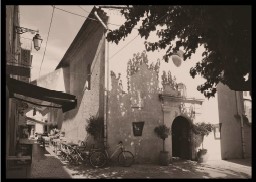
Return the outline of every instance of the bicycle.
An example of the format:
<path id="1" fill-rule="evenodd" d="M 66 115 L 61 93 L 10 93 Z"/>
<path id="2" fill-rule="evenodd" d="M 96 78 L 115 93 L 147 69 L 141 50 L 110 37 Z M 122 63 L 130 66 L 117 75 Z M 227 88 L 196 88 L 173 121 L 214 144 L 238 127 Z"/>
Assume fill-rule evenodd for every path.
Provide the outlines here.
<path id="1" fill-rule="evenodd" d="M 81 162 L 82 163 L 86 163 L 89 158 L 90 155 L 92 151 L 92 149 L 87 150 L 89 149 L 87 149 L 87 144 L 85 144 L 82 142 L 80 146 L 73 146 L 72 149 L 72 153 L 70 154 L 73 160 L 73 163 L 77 165 L 78 164 Z"/>
<path id="2" fill-rule="evenodd" d="M 134 161 L 134 155 L 129 151 L 125 150 L 125 148 L 122 141 L 120 141 L 116 147 L 113 153 L 112 153 L 110 157 L 105 147 L 103 151 L 102 150 L 98 151 L 94 151 L 89 157 L 90 163 L 93 167 L 98 168 L 105 166 L 107 162 L 111 160 L 114 155 L 119 151 L 121 152 L 118 155 L 118 161 L 119 165 L 120 165 L 124 167 L 128 167 L 132 165 Z"/>
<path id="3" fill-rule="evenodd" d="M 60 152 L 59 156 L 62 160 L 67 161 L 72 163 L 74 160 L 73 156 L 72 158 L 73 148 L 71 146 L 64 143 L 60 143 Z"/>
<path id="4" fill-rule="evenodd" d="M 85 143 L 82 141 L 80 145 L 68 145 L 70 149 L 71 153 L 70 151 L 69 156 L 71 160 L 69 162 L 75 165 L 77 165 L 81 163 L 85 164 L 89 161 L 90 162 L 89 159 L 91 155 L 92 154 L 96 151 L 102 150 L 98 148 L 94 148 L 94 145 L 92 145 L 92 147 L 88 149 L 87 147 L 87 143 Z M 94 165 L 90 163 L 91 166 L 93 167 L 97 167 L 96 166 L 92 166 Z"/>

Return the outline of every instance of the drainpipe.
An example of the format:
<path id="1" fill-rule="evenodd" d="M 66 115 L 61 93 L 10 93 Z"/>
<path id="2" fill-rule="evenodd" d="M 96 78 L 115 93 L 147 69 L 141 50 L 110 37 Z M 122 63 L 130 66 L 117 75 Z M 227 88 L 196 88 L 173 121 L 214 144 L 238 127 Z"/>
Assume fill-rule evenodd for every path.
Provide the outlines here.
<path id="1" fill-rule="evenodd" d="M 237 115 L 239 115 L 240 115 L 240 118 L 241 116 L 240 122 L 241 130 L 241 134 L 242 150 L 242 158 L 245 158 L 245 148 L 244 133 L 244 129 L 243 114 L 243 108 L 241 108 L 241 110 L 240 114 L 239 113 L 238 102 L 238 98 L 236 97 L 240 95 L 237 95 L 237 92 L 236 90 L 235 93 L 235 97 L 236 103 Z"/>
<path id="2" fill-rule="evenodd" d="M 109 98 L 108 100 L 109 94 L 109 43 L 107 42 L 105 43 L 106 47 L 106 70 L 105 68 L 106 72 L 105 74 L 107 81 L 107 83 L 105 82 L 106 93 L 104 93 L 104 100 L 105 100 L 104 105 L 105 112 L 104 113 L 104 145 L 106 148 L 107 144 L 107 130 L 108 114 L 108 102 Z M 108 30 L 108 28 L 99 16 L 98 15 L 96 10 L 94 13 L 94 14 L 99 21 L 106 30 Z M 104 37 L 106 38 L 106 33 L 108 32 L 104 33 Z M 106 101 L 105 99 L 106 98 Z"/>

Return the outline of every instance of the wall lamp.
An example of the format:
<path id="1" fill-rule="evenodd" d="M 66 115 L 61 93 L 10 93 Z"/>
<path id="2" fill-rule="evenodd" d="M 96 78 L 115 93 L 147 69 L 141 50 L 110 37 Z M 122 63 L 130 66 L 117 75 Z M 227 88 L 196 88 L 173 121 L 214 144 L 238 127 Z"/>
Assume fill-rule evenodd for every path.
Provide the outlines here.
<path id="1" fill-rule="evenodd" d="M 21 34 L 28 32 L 33 33 L 31 34 L 35 34 L 36 32 L 36 34 L 33 38 L 34 47 L 38 52 L 39 48 L 40 50 L 41 44 L 43 40 L 39 34 L 39 30 L 34 30 L 22 27 L 16 26 L 15 25 L 15 29 L 16 33 Z"/>

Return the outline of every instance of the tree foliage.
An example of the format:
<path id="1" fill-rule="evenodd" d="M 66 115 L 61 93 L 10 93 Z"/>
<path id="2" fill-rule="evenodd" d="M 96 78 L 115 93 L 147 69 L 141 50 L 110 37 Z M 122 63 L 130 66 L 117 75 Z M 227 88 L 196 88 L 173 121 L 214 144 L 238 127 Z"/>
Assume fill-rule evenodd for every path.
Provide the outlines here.
<path id="1" fill-rule="evenodd" d="M 101 117 L 90 116 L 89 120 L 88 118 L 87 120 L 86 131 L 96 139 L 96 138 L 101 136 L 103 131 L 103 129 L 104 119 Z"/>
<path id="2" fill-rule="evenodd" d="M 202 148 L 203 150 L 203 146 L 204 136 L 208 136 L 210 132 L 212 132 L 214 128 L 214 126 L 212 124 L 203 122 L 199 122 L 201 123 L 196 123 L 192 125 L 192 131 L 197 135 L 201 135 L 202 137 Z M 199 150 L 199 153 L 203 152 L 203 153 L 207 151 L 208 150 L 204 151 Z"/>
<path id="3" fill-rule="evenodd" d="M 165 151 L 165 140 L 171 133 L 171 129 L 164 124 L 163 124 L 161 125 L 160 125 L 154 128 L 154 131 L 157 136 L 161 139 L 163 140 L 163 151 Z"/>
<path id="4" fill-rule="evenodd" d="M 194 133 L 202 136 L 208 136 L 211 131 L 212 133 L 213 128 L 214 129 L 213 125 L 209 123 L 201 122 L 202 123 L 197 123 L 193 124 L 193 125 L 192 129 Z"/>
<path id="5" fill-rule="evenodd" d="M 146 38 L 145 45 L 147 51 L 154 51 L 160 49 L 166 50 L 165 54 L 163 58 L 167 63 L 171 55 L 183 48 L 184 50 L 184 61 L 191 57 L 196 51 L 199 45 L 203 45 L 205 50 L 202 54 L 202 60 L 198 60 L 195 66 L 190 69 L 190 74 L 193 78 L 197 75 L 201 75 L 207 81 L 196 88 L 209 98 L 215 95 L 216 91 L 216 87 L 219 82 L 227 85 L 230 89 L 237 90 L 251 90 L 251 7 L 247 6 L 222 6 L 218 5 L 214 6 L 200 5 L 196 6 L 184 5 L 168 5 L 163 6 L 143 5 L 144 6 L 136 5 L 121 9 L 121 14 L 125 16 L 126 22 L 117 29 L 112 31 L 110 30 L 107 35 L 107 40 L 118 44 L 120 40 L 128 36 L 137 24 L 142 20 L 142 24 L 138 30 L 140 36 Z M 159 39 L 157 42 L 148 42 L 147 40 L 151 32 L 155 31 Z M 249 73 L 249 79 L 247 80 L 243 77 Z M 157 30 L 157 25 L 161 28 Z"/>

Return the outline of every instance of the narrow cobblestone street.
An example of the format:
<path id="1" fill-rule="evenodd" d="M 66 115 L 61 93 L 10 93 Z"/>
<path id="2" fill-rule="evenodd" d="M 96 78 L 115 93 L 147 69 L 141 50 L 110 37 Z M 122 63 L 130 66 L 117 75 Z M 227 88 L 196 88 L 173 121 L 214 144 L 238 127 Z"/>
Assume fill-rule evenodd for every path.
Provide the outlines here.
<path id="1" fill-rule="evenodd" d="M 190 161 L 186 160 L 182 161 L 175 161 L 168 166 L 161 166 L 157 165 L 149 164 L 142 165 L 136 164 L 130 167 L 106 166 L 105 168 L 95 169 L 88 165 L 82 165 L 76 166 L 65 163 L 60 160 L 53 151 L 53 147 L 46 146 L 45 149 L 37 144 L 34 144 L 33 153 L 33 160 L 31 168 L 30 178 L 83 178 L 87 179 L 108 178 L 108 179 L 113 178 L 117 179 L 128 178 L 197 178 L 251 178 L 251 163 L 249 159 L 240 160 L 224 161 L 223 160 L 217 161 L 210 161 L 206 163 L 200 164 L 194 161 Z"/>

